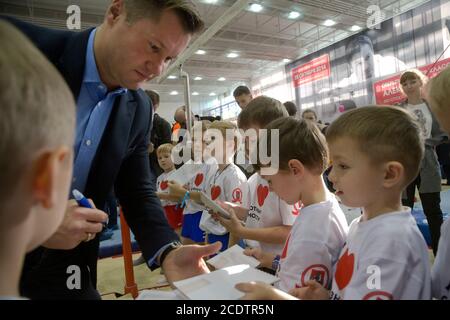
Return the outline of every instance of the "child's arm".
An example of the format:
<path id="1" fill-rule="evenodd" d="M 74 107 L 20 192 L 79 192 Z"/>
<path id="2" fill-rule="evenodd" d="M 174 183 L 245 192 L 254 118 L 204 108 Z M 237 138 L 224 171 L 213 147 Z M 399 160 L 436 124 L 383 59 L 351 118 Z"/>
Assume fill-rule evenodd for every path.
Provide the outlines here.
<path id="1" fill-rule="evenodd" d="M 266 243 L 284 244 L 289 234 L 292 227 L 286 225 L 263 228 L 248 228 L 242 225 L 242 223 L 237 217 L 233 210 L 228 210 L 231 215 L 231 219 L 225 219 L 218 215 L 215 215 L 223 226 L 237 237 L 244 239 L 249 239 L 259 241 Z"/>
<path id="2" fill-rule="evenodd" d="M 273 262 L 275 258 L 275 255 L 267 252 L 262 251 L 260 248 L 247 248 L 243 251 L 245 255 L 254 257 L 256 259 L 260 262 L 260 267 L 264 267 L 270 269 L 272 269 Z"/>
<path id="3" fill-rule="evenodd" d="M 157 195 L 159 199 L 163 200 L 174 201 L 178 201 L 180 197 L 172 195 L 168 193 L 156 192 L 156 196 Z"/>
<path id="4" fill-rule="evenodd" d="M 297 298 L 289 294 L 275 288 L 267 284 L 259 282 L 250 282 L 246 283 L 239 283 L 234 287 L 246 294 L 240 299 L 245 300 L 297 300 Z"/>
<path id="5" fill-rule="evenodd" d="M 175 182 L 171 181 L 168 182 L 169 188 L 169 190 L 170 200 L 175 201 L 181 202 L 183 199 L 185 195 L 188 190 L 179 184 Z M 194 200 L 198 203 L 203 204 L 200 199 L 200 193 L 195 191 L 190 191 L 189 194 L 190 199 Z"/>

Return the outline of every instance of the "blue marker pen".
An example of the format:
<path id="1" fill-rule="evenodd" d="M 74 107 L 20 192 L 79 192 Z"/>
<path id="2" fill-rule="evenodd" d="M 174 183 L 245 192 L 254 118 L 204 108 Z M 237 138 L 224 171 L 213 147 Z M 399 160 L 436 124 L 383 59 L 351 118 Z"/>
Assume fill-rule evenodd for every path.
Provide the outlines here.
<path id="1" fill-rule="evenodd" d="M 93 208 L 93 207 L 86 197 L 79 191 L 76 189 L 75 188 L 72 192 L 73 195 L 79 206 L 87 208 Z M 104 225 L 102 226 L 107 227 L 108 221 L 108 220 L 102 224 Z"/>
<path id="2" fill-rule="evenodd" d="M 81 192 L 76 189 L 75 188 L 72 192 L 73 195 L 75 200 L 76 200 L 79 205 L 79 206 L 87 208 L 93 208 L 93 207 L 88 200 Z"/>

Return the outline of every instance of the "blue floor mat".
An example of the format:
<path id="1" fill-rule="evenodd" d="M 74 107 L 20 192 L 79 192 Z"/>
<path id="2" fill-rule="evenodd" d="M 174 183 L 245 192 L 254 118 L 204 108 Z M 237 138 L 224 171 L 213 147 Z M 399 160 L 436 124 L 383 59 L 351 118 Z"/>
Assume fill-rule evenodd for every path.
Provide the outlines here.
<path id="1" fill-rule="evenodd" d="M 413 209 L 412 213 L 420 230 L 424 237 L 428 245 L 431 246 L 431 238 L 427 220 L 423 211 L 423 208 L 420 202 L 416 202 Z M 443 213 L 444 221 L 449 217 L 450 213 L 450 189 L 445 191 L 441 192 L 441 209 Z"/>
<path id="2" fill-rule="evenodd" d="M 119 228 L 113 232 L 113 236 L 109 239 L 100 242 L 99 254 L 99 258 L 105 258 L 122 254 L 122 242 L 120 226 L 120 219 L 118 219 Z M 138 245 L 131 231 L 130 230 L 131 235 L 132 245 L 132 251 L 135 252 L 140 250 Z"/>

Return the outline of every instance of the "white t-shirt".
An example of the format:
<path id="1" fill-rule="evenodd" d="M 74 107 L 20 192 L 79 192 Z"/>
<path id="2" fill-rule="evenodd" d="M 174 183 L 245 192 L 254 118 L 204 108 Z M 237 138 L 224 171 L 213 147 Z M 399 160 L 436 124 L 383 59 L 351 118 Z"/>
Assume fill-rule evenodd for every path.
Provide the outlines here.
<path id="1" fill-rule="evenodd" d="M 446 300 L 450 299 L 450 218 L 443 223 L 441 230 L 441 236 L 439 242 L 437 254 L 431 273 L 432 279 L 432 294 L 433 298 L 441 299 Z"/>
<path id="2" fill-rule="evenodd" d="M 306 280 L 315 279 L 327 288 L 330 288 L 332 276 L 332 267 L 339 257 L 340 252 L 345 243 L 348 230 L 348 225 L 345 216 L 333 194 L 327 192 L 327 200 L 322 202 L 303 207 L 294 223 L 290 234 L 287 240 L 281 256 L 279 268 L 277 274 L 280 280 L 277 284 L 278 288 L 287 292 L 292 289 L 305 286 Z"/>
<path id="3" fill-rule="evenodd" d="M 415 119 L 419 122 L 421 130 L 422 135 L 424 139 L 427 139 L 431 137 L 432 121 L 432 116 L 429 109 L 428 108 L 425 103 L 420 104 L 416 105 L 409 104 L 406 106 L 407 110 L 413 115 Z"/>
<path id="4" fill-rule="evenodd" d="M 209 184 L 206 190 L 206 194 L 211 197 L 212 200 L 217 200 L 235 203 L 242 206 L 244 200 L 247 196 L 247 190 L 246 185 L 247 179 L 245 175 L 238 166 L 233 163 L 231 163 L 222 171 L 217 170 L 209 181 Z M 208 212 L 204 212 L 202 218 L 201 229 L 206 232 L 218 235 L 222 235 L 228 233 L 227 229 L 220 224 L 220 222 L 214 220 Z"/>
<path id="5" fill-rule="evenodd" d="M 428 250 L 424 239 L 418 228 L 409 208 L 405 208 L 401 211 L 384 214 L 367 221 L 361 221 L 362 217 L 354 220 L 350 226 L 346 244 L 342 250 L 340 257 L 335 266 L 331 295 L 330 299 L 359 300 L 388 300 L 392 299 L 399 300 L 428 300 L 431 296 L 431 282 Z"/>
<path id="6" fill-rule="evenodd" d="M 199 170 L 187 184 L 187 188 L 189 191 L 206 192 L 208 185 L 209 187 L 209 182 L 212 178 L 217 170 L 218 166 L 217 167 L 217 162 L 209 160 L 203 163 Z M 206 210 L 205 207 L 190 199 L 188 200 L 184 209 L 183 214 L 193 214 L 200 211 Z"/>
<path id="7" fill-rule="evenodd" d="M 274 192 L 270 192 L 267 181 L 261 177 L 257 172 L 248 179 L 248 193 L 249 195 L 247 203 L 242 206 L 250 209 L 246 221 L 246 227 L 251 228 L 265 228 L 286 225 L 290 226 L 294 223 L 299 211 L 299 206 L 297 205 L 293 206 L 280 199 Z M 248 246 L 253 247 L 260 247 L 265 252 L 276 254 L 280 254 L 283 248 L 284 244 L 277 244 L 261 242 L 253 240 L 247 239 L 245 241 Z"/>
<path id="8" fill-rule="evenodd" d="M 170 181 L 169 177 L 172 173 L 176 171 L 175 169 L 167 173 L 165 172 L 158 176 L 156 185 L 157 187 L 157 192 L 168 194 L 169 192 L 168 181 Z M 177 204 L 177 202 L 165 200 L 161 199 L 161 204 L 163 207 Z"/>

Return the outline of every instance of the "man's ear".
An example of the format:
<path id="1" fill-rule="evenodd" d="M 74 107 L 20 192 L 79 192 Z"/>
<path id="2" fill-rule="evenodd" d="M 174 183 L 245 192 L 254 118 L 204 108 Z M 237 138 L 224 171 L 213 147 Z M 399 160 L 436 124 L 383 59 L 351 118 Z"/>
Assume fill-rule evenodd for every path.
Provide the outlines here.
<path id="1" fill-rule="evenodd" d="M 32 194 L 34 203 L 38 203 L 44 208 L 48 209 L 54 206 L 56 200 L 57 188 L 60 187 L 60 179 L 62 179 L 69 169 L 71 173 L 72 155 L 72 150 L 65 146 L 64 146 L 51 150 L 47 150 L 39 154 L 39 155 L 34 162 L 32 174 Z"/>
<path id="2" fill-rule="evenodd" d="M 304 167 L 302 163 L 298 160 L 296 159 L 292 159 L 288 161 L 288 167 L 290 172 L 295 175 L 299 177 L 302 177 L 304 173 Z"/>
<path id="3" fill-rule="evenodd" d="M 404 177 L 405 174 L 403 165 L 399 162 L 395 161 L 389 161 L 391 162 L 387 162 L 384 166 L 384 175 L 383 186 L 387 188 L 391 188 L 397 185 L 403 181 Z"/>
<path id="4" fill-rule="evenodd" d="M 108 24 L 114 24 L 117 19 L 122 15 L 125 13 L 124 5 L 123 0 L 113 0 L 110 6 L 108 7 L 105 18 Z"/>

